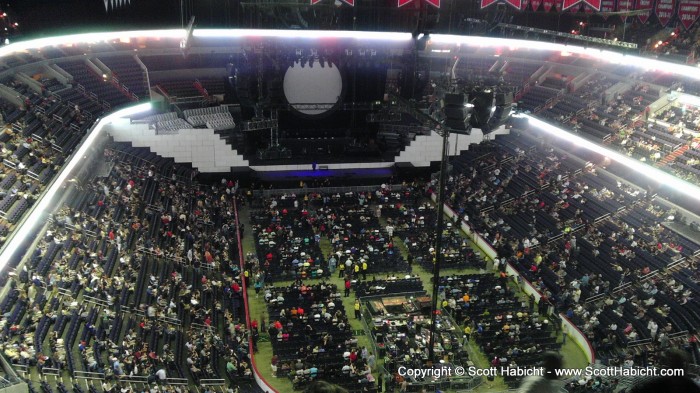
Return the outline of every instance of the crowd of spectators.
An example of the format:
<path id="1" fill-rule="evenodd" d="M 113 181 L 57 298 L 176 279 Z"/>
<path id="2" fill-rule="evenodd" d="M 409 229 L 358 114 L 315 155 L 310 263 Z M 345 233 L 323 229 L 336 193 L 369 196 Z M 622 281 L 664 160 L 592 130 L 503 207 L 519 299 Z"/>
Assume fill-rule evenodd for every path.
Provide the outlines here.
<path id="1" fill-rule="evenodd" d="M 698 244 L 670 230 L 662 224 L 673 212 L 656 203 L 644 192 L 598 172 L 594 166 L 576 161 L 543 145 L 531 144 L 521 137 L 509 136 L 498 139 L 495 145 L 465 154 L 461 158 L 461 171 L 449 180 L 449 205 L 498 251 L 497 269 L 509 262 L 523 273 L 543 295 L 541 312 L 550 307 L 577 320 L 600 353 L 600 358 L 612 363 L 624 361 L 629 355 L 625 350 L 628 343 L 635 341 L 650 320 L 669 329 L 669 334 L 693 335 L 700 313 L 688 312 L 686 306 L 695 295 L 692 289 L 676 299 L 670 298 L 649 308 L 658 313 L 659 318 L 644 317 L 653 313 L 637 309 L 612 290 L 622 285 L 636 288 L 642 284 L 642 279 L 662 272 L 670 265 L 692 259 L 698 252 Z M 596 331 L 598 318 L 612 314 L 615 309 L 618 315 L 611 331 L 609 322 Z M 611 309 L 586 300 L 614 296 L 613 305 L 625 305 Z M 678 272 L 685 282 L 693 282 L 693 278 Z M 645 354 L 636 358 L 638 364 L 647 361 Z M 618 338 L 611 343 L 610 334 Z M 512 184 L 525 184 L 517 189 Z"/>
<path id="2" fill-rule="evenodd" d="M 32 91 L 23 83 L 16 81 L 5 81 L 6 85 L 25 97 L 24 105 L 20 108 L 5 101 L 0 101 L 0 110 L 5 126 L 0 135 L 2 146 L 0 152 L 3 168 L 0 178 L 0 246 L 4 243 L 11 230 L 33 204 L 49 182 L 58 171 L 64 160 L 83 137 L 90 124 L 91 114 L 85 111 L 78 105 L 72 106 L 47 91 L 41 94 Z M 56 81 L 46 79 L 40 81 L 48 85 Z"/>
<path id="3" fill-rule="evenodd" d="M 358 341 L 353 335 L 342 301 L 339 286 L 324 281 L 308 284 L 299 280 L 287 287 L 264 287 L 264 298 L 267 303 L 270 321 L 268 328 L 274 354 L 271 364 L 273 376 L 289 378 L 295 389 L 301 388 L 318 379 L 331 380 L 352 392 L 376 392 L 377 388 L 370 364 L 370 356 L 367 349 L 358 345 Z"/>
<path id="4" fill-rule="evenodd" d="M 129 148 L 133 154 L 119 150 L 125 147 L 114 145 L 104 151 L 104 160 L 112 166 L 109 175 L 84 184 L 74 183 L 67 188 L 67 197 L 33 250 L 27 267 L 11 277 L 13 289 L 2 302 L 2 349 L 12 362 L 42 369 L 48 367 L 70 372 L 79 371 L 92 372 L 114 386 L 127 381 L 149 381 L 167 383 L 171 378 L 188 380 L 219 379 L 224 371 L 233 385 L 251 377 L 248 337 L 257 335 L 256 328 L 249 332 L 244 323 L 242 284 L 243 275 L 237 261 L 238 249 L 234 211 L 235 184 L 224 179 L 219 185 L 205 186 L 179 177 L 172 161 L 157 161 L 156 155 L 137 159 L 138 149 Z"/>

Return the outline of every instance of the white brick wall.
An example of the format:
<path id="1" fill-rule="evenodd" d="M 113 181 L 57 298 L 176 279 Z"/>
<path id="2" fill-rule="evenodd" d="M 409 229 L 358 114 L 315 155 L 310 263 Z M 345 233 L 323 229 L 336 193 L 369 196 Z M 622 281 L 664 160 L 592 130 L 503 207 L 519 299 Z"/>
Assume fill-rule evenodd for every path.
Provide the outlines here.
<path id="1" fill-rule="evenodd" d="M 229 172 L 232 167 L 249 167 L 249 162 L 235 150 L 210 129 L 188 129 L 182 130 L 176 135 L 156 135 L 154 130 L 143 124 L 132 124 L 127 120 L 120 120 L 107 127 L 107 131 L 117 142 L 131 142 L 134 147 L 147 147 L 153 152 L 163 157 L 173 158 L 177 163 L 190 163 L 201 172 L 209 173 L 214 172 Z"/>

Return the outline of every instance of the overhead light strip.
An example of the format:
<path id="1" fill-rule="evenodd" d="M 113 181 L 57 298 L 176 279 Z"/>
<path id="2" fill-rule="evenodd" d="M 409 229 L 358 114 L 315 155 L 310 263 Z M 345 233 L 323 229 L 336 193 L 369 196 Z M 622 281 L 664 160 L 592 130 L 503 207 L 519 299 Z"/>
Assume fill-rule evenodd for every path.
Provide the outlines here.
<path id="1" fill-rule="evenodd" d="M 530 115 L 523 114 L 514 116 L 528 119 L 530 125 L 548 134 L 556 137 L 602 155 L 631 169 L 659 183 L 683 194 L 693 199 L 700 200 L 700 187 L 696 186 L 668 173 L 629 157 L 585 139 L 579 136 Z"/>

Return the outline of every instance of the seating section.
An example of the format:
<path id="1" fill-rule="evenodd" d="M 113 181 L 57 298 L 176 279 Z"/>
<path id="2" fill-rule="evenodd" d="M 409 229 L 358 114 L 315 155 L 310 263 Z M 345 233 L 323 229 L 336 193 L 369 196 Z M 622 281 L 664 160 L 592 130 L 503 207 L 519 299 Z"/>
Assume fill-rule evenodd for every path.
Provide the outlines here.
<path id="1" fill-rule="evenodd" d="M 113 72 L 113 76 L 117 78 L 119 82 L 123 84 L 133 93 L 139 98 L 148 97 L 148 83 L 146 73 L 137 62 L 134 56 L 104 56 L 99 59 Z"/>
<path id="2" fill-rule="evenodd" d="M 0 244 L 4 243 L 14 227 L 31 207 L 59 170 L 65 160 L 80 142 L 90 126 L 92 117 L 101 114 L 102 107 L 87 104 L 83 107 L 85 97 L 81 94 L 74 97 L 70 95 L 73 90 L 67 89 L 61 90 L 54 88 L 59 94 L 48 93 L 44 95 L 37 94 L 18 81 L 5 81 L 7 86 L 26 96 L 25 107 L 21 109 L 5 101 L 0 101 L 4 113 L 3 117 L 7 125 L 0 134 L 0 141 L 3 145 L 2 154 L 3 173 L 0 178 Z M 43 79 L 42 82 L 55 87 L 55 80 Z M 86 107 L 93 111 L 94 115 L 82 108 Z"/>
<path id="3" fill-rule="evenodd" d="M 663 348 L 700 322 L 693 313 L 682 306 L 693 296 L 692 290 L 676 286 L 677 298 L 659 297 L 661 289 L 643 297 L 635 293 L 651 277 L 660 284 L 671 271 L 671 267 L 692 263 L 700 247 L 698 243 L 661 225 L 671 213 L 640 190 L 620 183 L 612 178 L 597 172 L 594 167 L 546 148 L 531 145 L 521 136 L 503 136 L 497 139 L 496 146 L 482 149 L 471 149 L 453 164 L 460 170 L 449 186 L 453 197 L 449 202 L 481 236 L 493 245 L 500 257 L 499 266 L 510 263 L 546 296 L 545 309 L 551 303 L 557 311 L 565 312 L 578 323 L 590 338 L 599 354 L 598 358 L 611 364 L 625 360 L 625 348 L 634 348 L 639 340 L 650 335 L 639 332 L 652 320 L 664 328 L 663 335 L 654 335 L 657 341 L 664 339 Z M 636 364 L 653 364 L 655 346 L 650 345 L 633 357 Z M 537 174 L 530 173 L 536 167 Z"/>
<path id="4" fill-rule="evenodd" d="M 78 61 L 64 62 L 58 64 L 60 68 L 67 72 L 74 78 L 74 82 L 80 84 L 88 94 L 102 102 L 107 102 L 111 108 L 124 105 L 130 102 L 130 97 L 124 92 L 116 88 L 114 84 L 105 81 L 102 75 L 99 75 L 88 66 L 82 59 Z"/>
<path id="5" fill-rule="evenodd" d="M 217 106 L 215 107 L 201 108 L 184 110 L 183 114 L 188 123 L 195 127 L 205 126 L 217 130 L 233 129 L 236 125 L 231 114 L 225 106 Z"/>
<path id="6" fill-rule="evenodd" d="M 179 80 L 177 81 L 164 81 L 158 83 L 158 87 L 167 94 L 170 98 L 184 98 L 203 97 L 202 92 L 196 88 L 193 81 L 189 80 L 183 81 Z"/>
<path id="7" fill-rule="evenodd" d="M 537 113 L 544 107 L 550 104 L 554 98 L 562 94 L 562 89 L 559 89 L 542 85 L 536 85 L 528 89 L 526 89 L 518 104 L 521 109 L 535 113 Z"/>
<path id="8" fill-rule="evenodd" d="M 269 287 L 264 290 L 271 322 L 268 330 L 275 358 L 276 376 L 290 378 L 295 390 L 303 389 L 310 381 L 318 379 L 334 382 L 351 392 L 377 392 L 377 387 L 366 360 L 360 355 L 361 350 L 352 334 L 338 288 L 333 284 L 322 282 L 311 285 L 297 284 L 285 288 Z"/>
<path id="9" fill-rule="evenodd" d="M 549 351 L 558 351 L 561 345 L 556 342 L 555 325 L 546 316 L 542 316 L 527 303 L 519 300 L 508 287 L 507 277 L 500 278 L 490 274 L 440 277 L 440 288 L 448 304 L 444 309 L 453 314 L 457 323 L 471 327 L 473 333 L 471 337 L 481 348 L 493 367 L 535 367 L 540 362 L 542 353 Z M 517 387 L 522 379 L 504 375 L 505 382 L 511 387 Z"/>
<path id="10" fill-rule="evenodd" d="M 191 124 L 182 119 L 178 118 L 173 120 L 164 120 L 156 122 L 156 130 L 158 134 L 177 134 L 179 130 L 193 128 Z"/>
<path id="11" fill-rule="evenodd" d="M 396 235 L 402 239 L 408 250 L 407 259 L 411 265 L 414 261 L 428 271 L 432 271 L 436 254 L 434 246 L 435 242 L 435 233 L 433 229 L 437 224 L 437 216 L 434 205 L 426 203 L 420 205 L 416 208 L 409 204 L 397 203 L 383 206 L 382 213 L 395 228 Z M 466 239 L 452 223 L 447 222 L 447 228 L 443 233 L 443 253 L 442 268 L 485 268 L 485 262 L 478 250 L 472 249 Z"/>
<path id="12" fill-rule="evenodd" d="M 251 219 L 252 228 L 256 243 L 256 250 L 259 260 L 263 261 L 262 266 L 264 274 L 264 281 L 271 282 L 275 280 L 317 278 L 324 277 L 329 274 L 319 244 L 319 238 L 314 233 L 309 212 L 304 209 L 294 208 L 294 203 L 298 205 L 298 201 L 286 198 L 279 201 L 278 210 L 274 208 L 251 212 Z"/>
<path id="13" fill-rule="evenodd" d="M 188 171 L 167 160 L 160 161 L 151 153 L 114 143 L 105 149 L 105 158 L 112 168 L 106 177 L 68 187 L 64 204 L 56 209 L 47 231 L 30 254 L 29 269 L 34 273 L 30 277 L 25 269 L 17 273 L 13 289 L 0 305 L 7 318 L 3 323 L 5 348 L 18 348 L 6 353 L 12 362 L 31 367 L 59 369 L 70 373 L 87 372 L 91 377 L 110 381 L 114 375 L 122 383 L 149 384 L 156 370 L 165 369 L 168 384 L 187 384 L 187 380 L 224 379 L 234 386 L 241 382 L 250 389 L 252 374 L 248 356 L 248 331 L 238 323 L 244 318 L 239 266 L 227 263 L 238 253 L 230 196 L 223 187 L 215 190 L 192 182 Z"/>

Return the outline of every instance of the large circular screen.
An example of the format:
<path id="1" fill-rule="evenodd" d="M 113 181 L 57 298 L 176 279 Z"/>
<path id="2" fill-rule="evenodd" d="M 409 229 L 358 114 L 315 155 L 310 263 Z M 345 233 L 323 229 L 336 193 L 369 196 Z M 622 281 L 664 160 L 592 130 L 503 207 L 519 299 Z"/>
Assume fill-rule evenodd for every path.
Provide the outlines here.
<path id="1" fill-rule="evenodd" d="M 332 109 L 340 100 L 343 85 L 341 73 L 335 64 L 323 60 L 323 68 L 318 60 L 314 60 L 312 66 L 307 62 L 303 68 L 301 62 L 295 62 L 293 66 L 288 68 L 284 77 L 283 88 L 286 99 L 295 110 L 306 115 L 321 115 Z M 309 104 L 320 104 L 316 108 Z"/>

